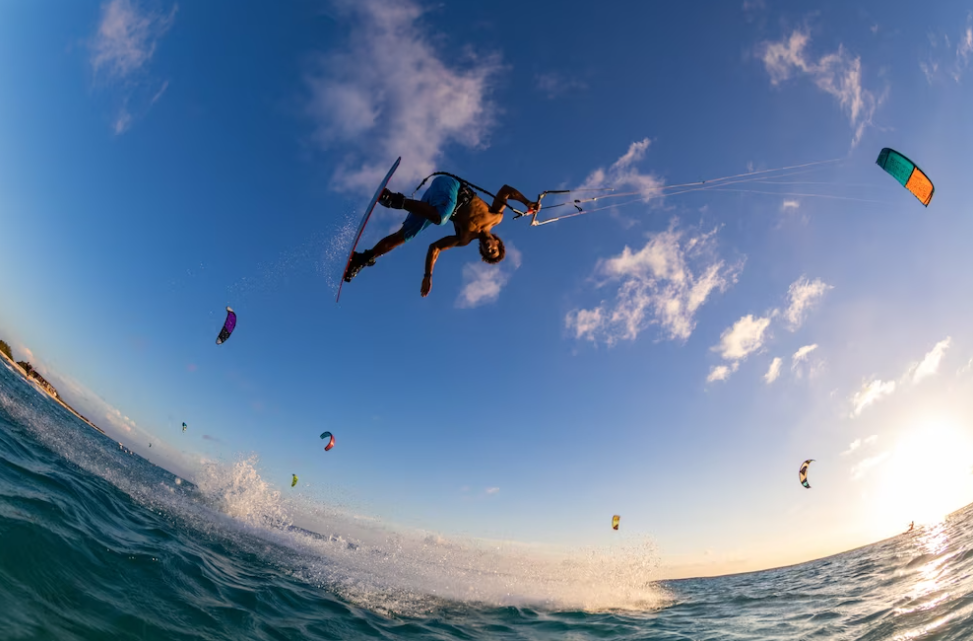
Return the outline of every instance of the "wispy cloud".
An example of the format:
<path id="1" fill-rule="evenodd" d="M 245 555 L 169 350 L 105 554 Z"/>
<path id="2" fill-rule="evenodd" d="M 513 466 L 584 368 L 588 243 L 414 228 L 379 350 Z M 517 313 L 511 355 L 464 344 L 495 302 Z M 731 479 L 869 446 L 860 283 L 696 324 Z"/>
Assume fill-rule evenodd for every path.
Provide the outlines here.
<path id="1" fill-rule="evenodd" d="M 738 369 L 739 363 L 735 362 L 730 365 L 719 365 L 712 367 L 710 373 L 707 377 L 707 382 L 724 381 L 729 378 L 730 374 Z"/>
<path id="2" fill-rule="evenodd" d="M 766 331 L 770 323 L 770 318 L 747 315 L 738 320 L 735 324 L 722 333 L 720 343 L 710 349 L 719 353 L 724 360 L 729 361 L 729 366 L 725 365 L 715 366 L 706 381 L 719 380 L 724 380 L 733 372 L 737 371 L 740 362 L 763 345 Z M 720 378 L 713 378 L 718 374 Z"/>
<path id="3" fill-rule="evenodd" d="M 800 201 L 795 199 L 783 199 L 780 210 L 781 212 L 785 212 L 791 210 L 797 210 L 800 206 Z"/>
<path id="4" fill-rule="evenodd" d="M 770 323 L 770 318 L 762 317 L 755 318 L 752 314 L 741 318 L 732 326 L 722 333 L 720 343 L 711 349 L 720 353 L 725 360 L 738 360 L 743 359 L 763 345 L 764 335 Z"/>
<path id="5" fill-rule="evenodd" d="M 852 466 L 851 473 L 852 480 L 859 480 L 865 477 L 868 472 L 879 465 L 887 459 L 889 455 L 887 451 L 864 459 Z"/>
<path id="6" fill-rule="evenodd" d="M 933 84 L 939 77 L 940 71 L 946 71 L 958 84 L 969 67 L 970 60 L 973 55 L 973 10 L 967 13 L 965 24 L 957 38 L 955 48 L 951 45 L 953 40 L 949 35 L 928 33 L 930 49 L 918 63 L 929 84 Z M 946 50 L 945 54 L 939 52 Z"/>
<path id="7" fill-rule="evenodd" d="M 800 379 L 806 374 L 812 378 L 821 372 L 824 366 L 824 360 L 818 360 L 815 364 L 810 364 L 809 358 L 811 353 L 818 349 L 818 344 L 813 344 L 800 347 L 792 356 L 791 370 L 794 374 L 796 378 Z"/>
<path id="8" fill-rule="evenodd" d="M 102 5 L 102 15 L 96 35 L 91 44 L 91 64 L 95 74 L 102 74 L 113 80 L 126 80 L 142 70 L 154 54 L 159 40 L 172 25 L 177 7 L 175 5 L 168 15 L 161 14 L 142 9 L 130 0 L 112 0 Z"/>
<path id="9" fill-rule="evenodd" d="M 912 381 L 914 385 L 922 380 L 937 373 L 940 364 L 951 342 L 951 337 L 948 337 L 939 342 L 925 355 L 923 359 L 914 369 L 912 373 Z"/>
<path id="10" fill-rule="evenodd" d="M 28 362 L 35 369 L 40 372 L 43 376 L 48 377 L 50 373 L 43 361 L 36 358 L 32 351 L 27 346 L 20 344 L 17 351 L 21 352 L 21 360 Z"/>
<path id="11" fill-rule="evenodd" d="M 463 268 L 463 286 L 456 302 L 456 306 L 462 308 L 471 308 L 497 301 L 502 289 L 507 283 L 514 272 L 520 267 L 522 258 L 521 253 L 509 243 L 506 247 L 507 258 L 499 264 L 489 264 L 482 262 L 475 262 L 467 263 Z"/>
<path id="12" fill-rule="evenodd" d="M 878 440 L 878 435 L 873 435 L 863 439 L 857 439 L 850 443 L 848 449 L 842 452 L 841 451 L 841 456 L 848 456 L 863 446 L 867 446 L 874 443 Z"/>
<path id="13" fill-rule="evenodd" d="M 166 79 L 156 93 L 153 96 L 150 101 L 150 105 L 153 105 L 160 100 L 162 96 L 167 90 L 170 82 Z"/>
<path id="14" fill-rule="evenodd" d="M 718 371 L 722 381 L 731 373 L 737 370 L 740 362 L 761 348 L 769 337 L 768 330 L 773 320 L 782 316 L 794 332 L 802 323 L 808 311 L 830 286 L 818 280 L 812 282 L 802 277 L 790 286 L 788 293 L 790 305 L 783 313 L 776 309 L 765 316 L 750 314 L 744 316 L 721 334 L 719 344 L 711 348 L 732 365 L 727 371 L 716 368 L 710 372 L 710 378 Z M 780 375 L 782 359 L 778 357 L 774 359 L 764 377 L 767 384 L 773 383 Z M 802 347 L 792 357 L 792 372 L 817 346 L 816 344 Z M 811 375 L 816 374 L 812 368 Z"/>
<path id="15" fill-rule="evenodd" d="M 791 284 L 788 290 L 789 305 L 783 313 L 789 329 L 794 332 L 803 324 L 808 312 L 812 309 L 828 290 L 833 289 L 832 285 L 828 285 L 818 278 L 812 281 L 803 276 Z"/>
<path id="16" fill-rule="evenodd" d="M 557 98 L 569 93 L 587 90 L 587 84 L 579 79 L 565 76 L 557 73 L 551 72 L 552 73 L 537 74 L 535 77 L 535 87 L 548 98 L 553 99 Z"/>
<path id="17" fill-rule="evenodd" d="M 613 303 L 604 302 L 594 309 L 574 309 L 566 315 L 565 324 L 577 339 L 586 339 L 611 345 L 620 340 L 633 340 L 650 325 L 659 325 L 669 339 L 686 340 L 695 328 L 695 315 L 713 291 L 723 291 L 735 281 L 739 266 L 728 266 L 714 255 L 714 231 L 688 237 L 682 232 L 671 228 L 666 231 L 649 235 L 649 241 L 636 252 L 626 246 L 621 254 L 598 263 L 596 273 L 606 279 L 601 285 L 612 284 L 617 285 Z"/>
<path id="18" fill-rule="evenodd" d="M 488 487 L 484 492 L 488 495 L 492 495 L 496 494 L 500 491 L 500 487 Z"/>
<path id="19" fill-rule="evenodd" d="M 154 84 L 145 75 L 145 70 L 155 53 L 161 38 L 172 27 L 177 9 L 177 4 L 167 13 L 159 13 L 143 7 L 131 0 L 112 0 L 103 4 L 101 8 L 101 18 L 95 35 L 90 43 L 90 62 L 94 77 L 107 85 L 121 86 L 121 104 L 113 120 L 112 127 L 116 135 L 123 133 L 130 127 L 133 121 L 130 104 L 143 85 Z M 145 111 L 158 100 L 169 85 L 166 80 L 147 102 Z"/>
<path id="20" fill-rule="evenodd" d="M 764 379 L 768 385 L 774 382 L 779 377 L 781 369 L 782 361 L 781 357 L 775 357 L 771 363 L 766 374 L 764 375 Z"/>
<path id="21" fill-rule="evenodd" d="M 965 365 L 958 369 L 956 375 L 961 376 L 973 370 L 973 357 Z"/>
<path id="22" fill-rule="evenodd" d="M 865 408 L 881 399 L 885 396 L 891 395 L 896 389 L 896 383 L 893 381 L 883 381 L 879 379 L 874 379 L 863 384 L 862 388 L 853 395 L 852 402 L 854 407 L 852 417 L 859 416 Z"/>
<path id="23" fill-rule="evenodd" d="M 895 392 L 897 388 L 901 388 L 910 384 L 915 385 L 927 378 L 937 373 L 947 350 L 951 344 L 951 337 L 947 337 L 937 343 L 930 351 L 926 353 L 921 361 L 915 362 L 908 366 L 898 381 L 883 381 L 876 378 L 864 383 L 861 389 L 852 396 L 851 400 L 854 408 L 851 417 L 859 416 L 866 407 Z M 961 374 L 962 370 L 956 373 Z"/>
<path id="24" fill-rule="evenodd" d="M 817 344 L 803 346 L 796 351 L 792 356 L 792 369 L 800 363 L 804 361 L 808 358 L 809 354 L 818 348 Z"/>
<path id="25" fill-rule="evenodd" d="M 961 35 L 956 51 L 956 56 L 954 68 L 952 75 L 958 83 L 969 64 L 970 58 L 973 53 L 973 12 L 969 12 L 967 19 L 967 24 L 965 29 Z"/>
<path id="26" fill-rule="evenodd" d="M 325 148 L 343 153 L 344 160 L 333 177 L 334 186 L 344 190 L 371 191 L 386 171 L 390 160 L 401 154 L 404 159 L 397 177 L 410 182 L 433 172 L 450 143 L 475 148 L 483 145 L 494 122 L 495 107 L 490 97 L 492 79 L 502 67 L 496 55 L 478 56 L 469 50 L 462 58 L 446 59 L 432 44 L 439 37 L 420 21 L 424 10 L 411 0 L 333 0 L 347 27 L 347 38 L 343 51 L 317 57 L 315 67 L 305 78 L 311 96 L 306 109 L 315 126 L 314 139 Z"/>
<path id="27" fill-rule="evenodd" d="M 760 49 L 760 56 L 771 79 L 771 83 L 776 86 L 796 75 L 809 76 L 818 88 L 837 99 L 841 109 L 847 114 L 854 132 L 852 146 L 858 145 L 865 128 L 871 124 L 879 99 L 871 92 L 863 88 L 860 57 L 850 55 L 841 45 L 833 52 L 815 59 L 805 52 L 811 36 L 805 31 L 795 30 L 790 36 L 778 42 L 764 42 Z"/>
<path id="28" fill-rule="evenodd" d="M 641 196 L 647 199 L 661 196 L 660 188 L 665 184 L 662 179 L 652 174 L 643 174 L 635 166 L 644 156 L 650 145 L 650 140 L 647 138 L 631 143 L 626 153 L 617 160 L 607 169 L 599 168 L 589 174 L 579 189 L 622 188 L 628 188 L 639 192 Z"/>

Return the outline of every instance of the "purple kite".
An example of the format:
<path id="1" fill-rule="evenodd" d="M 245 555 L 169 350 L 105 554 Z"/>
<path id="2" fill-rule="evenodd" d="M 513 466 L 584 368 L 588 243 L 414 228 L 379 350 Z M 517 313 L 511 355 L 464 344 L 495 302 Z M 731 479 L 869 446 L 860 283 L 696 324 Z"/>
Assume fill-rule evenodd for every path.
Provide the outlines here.
<path id="1" fill-rule="evenodd" d="M 237 317 L 235 312 L 229 307 L 226 307 L 227 315 L 225 322 L 216 340 L 217 345 L 224 343 L 231 335 L 236 325 Z"/>

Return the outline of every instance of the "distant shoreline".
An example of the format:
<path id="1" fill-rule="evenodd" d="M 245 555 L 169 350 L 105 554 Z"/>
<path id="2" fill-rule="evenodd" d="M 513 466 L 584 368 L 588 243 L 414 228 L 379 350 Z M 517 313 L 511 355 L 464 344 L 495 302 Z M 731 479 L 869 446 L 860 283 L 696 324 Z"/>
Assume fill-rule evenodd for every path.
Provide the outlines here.
<path id="1" fill-rule="evenodd" d="M 104 430 L 83 416 L 64 401 L 50 393 L 32 380 L 27 373 L 18 363 L 1 351 L 0 356 L 12 365 L 15 371 L 19 373 L 29 383 L 50 398 L 59 404 L 89 426 L 101 433 L 107 436 Z"/>

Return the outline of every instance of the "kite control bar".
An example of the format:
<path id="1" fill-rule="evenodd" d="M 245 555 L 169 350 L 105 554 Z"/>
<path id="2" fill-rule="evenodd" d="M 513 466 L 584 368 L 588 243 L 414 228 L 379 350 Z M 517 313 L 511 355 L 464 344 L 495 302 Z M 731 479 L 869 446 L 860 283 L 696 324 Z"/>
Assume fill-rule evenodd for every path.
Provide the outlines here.
<path id="1" fill-rule="evenodd" d="M 566 205 L 573 205 L 577 211 L 568 215 L 537 222 L 536 216 L 540 211 L 543 198 L 551 194 L 568 194 L 580 191 L 606 191 L 613 192 L 615 188 L 582 188 L 570 190 L 549 190 L 541 192 L 536 199 L 537 209 L 529 209 L 525 212 L 518 209 L 508 204 L 506 206 L 515 213 L 514 219 L 526 216 L 531 216 L 531 226 L 538 226 L 564 218 L 589 213 L 582 208 L 580 204 L 597 201 L 601 196 L 584 199 L 577 199 L 552 205 L 550 209 Z M 434 172 L 421 181 L 412 193 L 413 197 L 423 187 L 430 178 L 441 175 L 450 177 L 491 198 L 495 199 L 496 195 L 485 189 L 449 172 Z"/>
<path id="2" fill-rule="evenodd" d="M 531 215 L 531 226 L 538 226 L 552 222 L 563 218 L 587 213 L 580 204 L 597 201 L 601 196 L 584 199 L 575 199 L 553 205 L 552 208 L 568 205 L 574 206 L 577 212 L 565 216 L 561 216 L 543 221 L 537 221 L 537 215 L 541 209 L 541 204 L 544 197 L 551 194 L 568 194 L 580 191 L 614 191 L 614 188 L 585 188 L 587 189 L 563 190 L 549 190 L 541 192 L 538 196 L 536 202 L 538 206 L 536 210 L 529 210 L 526 212 L 521 212 L 512 207 L 509 207 L 518 214 L 513 218 L 515 219 L 527 215 Z"/>

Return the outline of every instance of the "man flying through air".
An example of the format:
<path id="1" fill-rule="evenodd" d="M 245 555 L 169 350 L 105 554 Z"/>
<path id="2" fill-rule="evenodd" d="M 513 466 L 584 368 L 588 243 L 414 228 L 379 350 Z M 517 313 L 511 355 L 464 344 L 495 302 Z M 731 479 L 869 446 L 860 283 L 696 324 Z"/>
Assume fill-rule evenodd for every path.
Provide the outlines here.
<path id="1" fill-rule="evenodd" d="M 538 204 L 529 200 L 517 190 L 507 185 L 501 187 L 490 207 L 466 184 L 451 176 L 439 175 L 433 181 L 420 200 L 407 199 L 403 194 L 384 189 L 378 203 L 387 208 L 404 209 L 409 213 L 399 230 L 381 240 L 370 250 L 354 252 L 344 278 L 349 283 L 364 267 L 374 265 L 376 259 L 415 237 L 420 232 L 432 224 L 443 225 L 452 220 L 455 233 L 430 244 L 425 261 L 425 271 L 420 292 L 424 298 L 431 290 L 433 268 L 441 251 L 455 247 L 467 245 L 478 239 L 481 257 L 486 263 L 497 264 L 505 258 L 505 249 L 502 240 L 491 232 L 492 228 L 501 222 L 508 198 L 512 198 L 526 205 L 529 213 L 538 210 Z"/>

